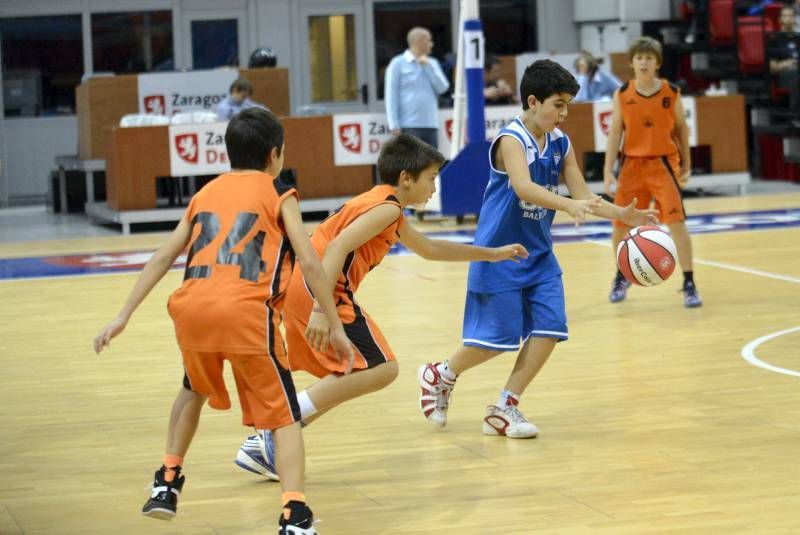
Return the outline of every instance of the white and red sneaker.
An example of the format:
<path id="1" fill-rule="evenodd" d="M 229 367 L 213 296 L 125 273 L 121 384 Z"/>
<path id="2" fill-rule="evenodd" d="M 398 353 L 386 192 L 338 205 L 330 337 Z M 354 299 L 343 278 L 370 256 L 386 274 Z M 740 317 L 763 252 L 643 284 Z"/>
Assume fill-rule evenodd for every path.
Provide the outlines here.
<path id="1" fill-rule="evenodd" d="M 498 436 L 505 436 L 509 438 L 535 438 L 538 434 L 538 429 L 533 423 L 529 422 L 517 407 L 518 402 L 512 398 L 508 398 L 506 406 L 501 408 L 495 405 L 488 406 L 485 418 L 483 424 L 483 432 L 485 435 Z"/>
<path id="2" fill-rule="evenodd" d="M 447 412 L 450 396 L 454 387 L 455 382 L 448 380 L 441 375 L 437 368 L 438 363 L 429 363 L 420 367 L 418 371 L 418 378 L 421 389 L 420 400 L 420 407 L 423 414 L 430 423 L 438 427 L 445 427 L 447 419 Z"/>

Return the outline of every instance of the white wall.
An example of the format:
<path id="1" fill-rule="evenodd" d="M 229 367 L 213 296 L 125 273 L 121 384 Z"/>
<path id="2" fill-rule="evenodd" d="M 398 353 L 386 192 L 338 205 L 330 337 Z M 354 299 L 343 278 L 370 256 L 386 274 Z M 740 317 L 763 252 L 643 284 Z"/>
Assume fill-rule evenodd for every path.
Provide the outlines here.
<path id="1" fill-rule="evenodd" d="M 537 27 L 539 51 L 544 52 L 574 52 L 578 50 L 578 38 L 576 26 L 574 22 L 574 14 L 573 3 L 568 1 L 538 0 L 537 7 Z"/>
<path id="2" fill-rule="evenodd" d="M 77 120 L 75 116 L 66 117 L 5 119 L 2 124 L 6 155 L 3 159 L 3 171 L 8 189 L 8 199 L 11 205 L 22 199 L 28 200 L 39 195 L 43 199 L 47 192 L 50 172 L 55 169 L 54 159 L 57 155 L 76 154 L 78 141 L 77 130 Z"/>

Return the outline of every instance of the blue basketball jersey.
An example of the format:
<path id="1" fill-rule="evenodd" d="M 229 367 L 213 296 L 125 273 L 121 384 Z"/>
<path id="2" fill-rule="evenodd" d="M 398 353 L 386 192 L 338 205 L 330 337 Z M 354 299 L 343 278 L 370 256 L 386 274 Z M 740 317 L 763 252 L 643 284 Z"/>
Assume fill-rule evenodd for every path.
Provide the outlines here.
<path id="1" fill-rule="evenodd" d="M 564 133 L 557 129 L 545 134 L 544 146 L 540 147 L 518 117 L 501 130 L 490 146 L 490 165 L 489 182 L 485 191 L 474 243 L 479 246 L 494 247 L 520 242 L 528 249 L 530 257 L 517 263 L 509 261 L 495 262 L 472 262 L 469 269 L 468 288 L 472 292 L 492 293 L 529 287 L 544 279 L 561 274 L 561 270 L 553 252 L 550 229 L 556 210 L 546 209 L 529 203 L 520 199 L 512 188 L 508 174 L 495 168 L 495 151 L 502 136 L 510 136 L 521 144 L 525 150 L 530 175 L 533 182 L 556 194 L 564 160 L 570 149 L 570 141 Z"/>

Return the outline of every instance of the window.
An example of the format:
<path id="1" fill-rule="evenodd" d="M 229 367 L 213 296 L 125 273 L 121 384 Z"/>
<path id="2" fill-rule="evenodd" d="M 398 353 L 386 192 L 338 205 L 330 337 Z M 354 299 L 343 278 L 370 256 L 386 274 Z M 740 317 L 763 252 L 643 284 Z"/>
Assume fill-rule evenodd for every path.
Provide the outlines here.
<path id="1" fill-rule="evenodd" d="M 91 18 L 91 25 L 93 60 L 93 70 L 97 72 L 132 73 L 174 70 L 172 14 L 170 10 L 162 11 L 106 13 L 92 13 Z"/>
<path id="2" fill-rule="evenodd" d="M 334 15 L 330 16 L 310 16 L 308 20 L 312 102 L 349 102 L 358 99 L 358 92 L 356 76 L 355 19 L 354 15 Z"/>
<path id="3" fill-rule="evenodd" d="M 6 117 L 69 114 L 75 113 L 75 88 L 80 82 L 83 69 L 82 29 L 80 14 L 58 16 L 0 18 L 0 36 L 2 51 L 3 99 Z"/>
<path id="4" fill-rule="evenodd" d="M 452 87 L 452 72 L 455 62 L 451 49 L 452 35 L 450 0 L 428 0 L 420 2 L 400 1 L 374 3 L 374 25 L 376 68 L 379 100 L 384 98 L 384 75 L 389 63 L 394 56 L 403 52 L 407 47 L 406 35 L 410 29 L 417 26 L 424 27 L 431 32 L 434 43 L 432 55 L 438 59 L 446 75 L 450 78 Z"/>
<path id="5" fill-rule="evenodd" d="M 209 69 L 224 66 L 239 66 L 238 27 L 237 19 L 212 19 L 208 20 L 191 20 L 191 32 L 193 69 Z"/>
<path id="6" fill-rule="evenodd" d="M 536 3 L 529 0 L 480 0 L 480 15 L 484 34 L 486 41 L 485 50 L 487 55 L 514 55 L 538 50 L 536 23 Z"/>

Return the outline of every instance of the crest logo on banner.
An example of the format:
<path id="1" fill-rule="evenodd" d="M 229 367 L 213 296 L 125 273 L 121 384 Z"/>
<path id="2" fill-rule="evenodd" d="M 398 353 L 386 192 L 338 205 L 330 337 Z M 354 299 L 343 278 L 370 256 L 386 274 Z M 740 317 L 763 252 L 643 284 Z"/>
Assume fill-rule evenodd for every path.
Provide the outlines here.
<path id="1" fill-rule="evenodd" d="M 599 113 L 599 119 L 600 127 L 604 136 L 608 136 L 610 130 L 612 113 L 611 111 L 608 111 Z"/>
<path id="2" fill-rule="evenodd" d="M 166 113 L 166 108 L 165 97 L 162 95 L 151 95 L 144 98 L 144 108 L 146 113 L 150 113 L 154 114 L 163 115 Z"/>
<path id="3" fill-rule="evenodd" d="M 192 133 L 188 134 L 183 134 L 175 137 L 175 145 L 179 157 L 186 162 L 193 164 L 197 164 L 199 151 L 198 148 L 198 138 L 197 134 Z"/>
<path id="4" fill-rule="evenodd" d="M 445 120 L 445 130 L 447 137 L 448 140 L 452 141 L 453 118 Z"/>
<path id="5" fill-rule="evenodd" d="M 349 151 L 355 153 L 360 153 L 362 144 L 361 125 L 358 123 L 350 123 L 339 125 L 339 138 L 343 146 Z"/>

